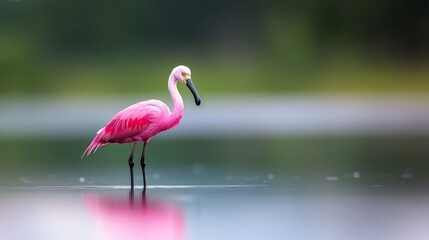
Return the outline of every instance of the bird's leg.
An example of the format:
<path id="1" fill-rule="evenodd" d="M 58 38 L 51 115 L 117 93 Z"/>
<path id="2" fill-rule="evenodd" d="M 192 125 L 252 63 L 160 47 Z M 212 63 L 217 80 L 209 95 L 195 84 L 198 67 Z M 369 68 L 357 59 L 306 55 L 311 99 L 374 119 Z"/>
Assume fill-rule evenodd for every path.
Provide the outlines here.
<path id="1" fill-rule="evenodd" d="M 143 189 L 145 192 L 146 188 L 146 180 L 145 167 L 146 165 L 145 160 L 145 156 L 147 144 L 147 142 L 144 142 L 144 144 L 141 157 L 141 165 L 143 176 L 143 181 L 144 187 Z"/>
<path id="2" fill-rule="evenodd" d="M 134 166 L 133 157 L 137 143 L 134 143 L 129 159 L 128 163 L 129 163 L 130 174 L 131 180 L 131 190 L 133 190 L 134 186 L 133 168 Z"/>

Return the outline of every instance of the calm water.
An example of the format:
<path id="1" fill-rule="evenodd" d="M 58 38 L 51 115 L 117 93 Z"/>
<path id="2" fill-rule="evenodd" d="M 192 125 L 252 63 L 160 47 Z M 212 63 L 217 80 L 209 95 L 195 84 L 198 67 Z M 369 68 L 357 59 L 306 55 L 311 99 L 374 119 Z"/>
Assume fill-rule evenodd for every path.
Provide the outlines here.
<path id="1" fill-rule="evenodd" d="M 405 186 L 350 186 L 346 184 L 333 183 L 329 184 L 307 185 L 303 184 L 263 185 L 153 185 L 143 195 L 140 187 L 131 194 L 127 186 L 45 187 L 3 187 L 0 191 L 0 239 L 92 239 L 248 239 L 375 239 L 379 240 L 412 239 L 429 239 L 429 192 L 420 188 L 413 188 Z"/>
<path id="2" fill-rule="evenodd" d="M 84 159 L 79 158 L 91 139 L 55 138 L 32 139 L 28 138 L 0 138 L 0 240 L 47 240 L 68 239 L 72 240 L 139 239 L 189 240 L 246 239 L 312 239 L 341 240 L 345 239 L 404 240 L 429 240 L 429 164 L 428 160 L 429 138 L 424 136 L 308 136 L 307 137 L 154 139 L 148 148 L 147 171 L 149 188 L 143 197 L 140 187 L 131 195 L 128 188 L 129 174 L 127 159 L 132 145 L 110 145 L 99 149 L 96 154 Z M 140 166 L 136 164 L 135 177 L 136 184 L 142 184 Z"/>

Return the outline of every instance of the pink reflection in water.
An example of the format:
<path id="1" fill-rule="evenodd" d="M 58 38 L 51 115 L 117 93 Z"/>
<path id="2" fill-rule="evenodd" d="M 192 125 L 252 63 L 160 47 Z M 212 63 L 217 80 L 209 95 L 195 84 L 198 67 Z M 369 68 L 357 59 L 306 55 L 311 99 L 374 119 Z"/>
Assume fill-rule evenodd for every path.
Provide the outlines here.
<path id="1" fill-rule="evenodd" d="M 177 206 L 163 202 L 158 199 L 149 199 L 143 194 L 141 199 L 130 192 L 129 199 L 109 196 L 102 196 L 99 194 L 90 193 L 84 195 L 85 202 L 90 210 L 89 212 L 94 218 L 97 230 L 97 235 L 101 239 L 124 240 L 130 240 L 137 239 L 142 240 L 146 239 L 157 240 L 180 240 L 185 239 L 184 218 L 181 209 Z"/>

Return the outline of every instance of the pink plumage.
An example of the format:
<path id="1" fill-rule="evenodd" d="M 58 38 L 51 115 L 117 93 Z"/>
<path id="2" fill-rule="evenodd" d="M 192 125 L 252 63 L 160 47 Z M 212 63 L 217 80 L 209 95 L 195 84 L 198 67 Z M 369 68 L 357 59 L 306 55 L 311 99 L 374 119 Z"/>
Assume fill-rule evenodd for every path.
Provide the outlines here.
<path id="1" fill-rule="evenodd" d="M 185 66 L 178 66 L 172 71 L 168 80 L 168 88 L 174 104 L 174 108 L 172 112 L 165 103 L 154 99 L 136 103 L 118 112 L 109 123 L 98 131 L 95 137 L 83 154 L 83 156 L 88 156 L 91 152 L 95 152 L 99 147 L 109 143 L 128 143 L 132 142 L 136 143 L 141 142 L 148 143 L 152 137 L 159 133 L 167 130 L 178 125 L 183 115 L 184 107 L 182 98 L 177 88 L 177 81 L 185 83 L 191 91 L 194 96 L 196 104 L 199 105 L 201 101 L 199 96 L 192 82 L 190 69 Z M 134 151 L 134 147 L 131 156 L 131 162 Z"/>
<path id="2" fill-rule="evenodd" d="M 141 141 L 148 142 L 153 136 L 162 131 L 164 131 L 178 124 L 183 114 L 183 110 L 177 113 L 177 117 L 173 117 L 168 107 L 163 102 L 156 100 L 147 100 L 149 101 L 140 102 L 130 106 L 117 113 L 107 125 L 98 131 L 96 136 L 84 153 L 87 157 L 91 152 L 95 152 L 97 148 L 108 143 L 122 143 L 137 142 Z"/>

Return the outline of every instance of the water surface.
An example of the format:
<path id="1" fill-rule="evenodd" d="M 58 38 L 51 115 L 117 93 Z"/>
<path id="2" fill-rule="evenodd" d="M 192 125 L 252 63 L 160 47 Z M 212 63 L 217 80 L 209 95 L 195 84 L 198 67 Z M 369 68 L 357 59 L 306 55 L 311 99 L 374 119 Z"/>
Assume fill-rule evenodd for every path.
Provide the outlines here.
<path id="1" fill-rule="evenodd" d="M 429 219 L 429 193 L 423 189 L 397 185 L 373 186 L 355 186 L 333 183 L 334 184 L 311 185 L 289 184 L 275 186 L 269 185 L 151 185 L 144 194 L 140 186 L 131 193 L 126 185 L 100 186 L 74 186 L 52 187 L 48 186 L 30 187 L 4 187 L 0 189 L 0 239 L 7 239 L 198 239 L 375 239 L 379 240 L 412 239 L 427 239 L 429 235 L 428 223 Z"/>

